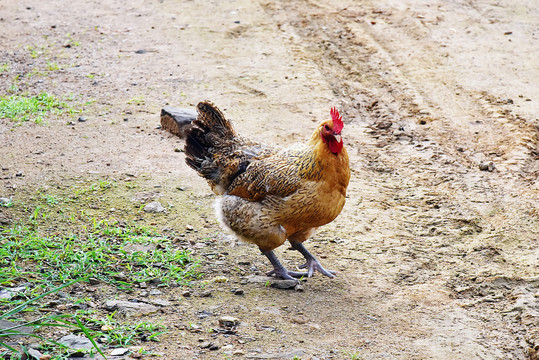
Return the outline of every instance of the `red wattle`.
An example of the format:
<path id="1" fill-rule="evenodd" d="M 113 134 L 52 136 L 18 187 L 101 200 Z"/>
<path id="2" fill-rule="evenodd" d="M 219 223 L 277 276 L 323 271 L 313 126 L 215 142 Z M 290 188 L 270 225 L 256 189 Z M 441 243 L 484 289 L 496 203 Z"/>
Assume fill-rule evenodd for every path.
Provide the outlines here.
<path id="1" fill-rule="evenodd" d="M 333 137 L 332 139 L 330 139 L 328 143 L 330 151 L 335 154 L 338 154 L 341 150 L 343 146 L 343 143 L 341 139 L 341 142 L 337 142 Z"/>

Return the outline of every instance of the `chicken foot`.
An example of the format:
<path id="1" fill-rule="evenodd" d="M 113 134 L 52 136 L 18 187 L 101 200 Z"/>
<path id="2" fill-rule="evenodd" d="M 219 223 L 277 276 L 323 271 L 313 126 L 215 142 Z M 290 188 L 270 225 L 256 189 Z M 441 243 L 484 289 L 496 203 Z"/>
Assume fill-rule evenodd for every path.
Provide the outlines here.
<path id="1" fill-rule="evenodd" d="M 323 268 L 319 261 L 307 250 L 301 242 L 290 241 L 292 248 L 300 252 L 306 259 L 306 263 L 297 267 L 301 269 L 305 268 L 309 270 L 304 274 L 311 278 L 315 270 L 319 271 L 322 274 L 331 278 L 334 278 L 336 273 L 335 271 L 327 270 Z"/>
<path id="2" fill-rule="evenodd" d="M 274 275 L 283 279 L 288 280 L 293 280 L 299 282 L 295 277 L 303 277 L 307 275 L 307 272 L 300 272 L 288 271 L 280 262 L 275 254 L 271 250 L 267 251 L 261 249 L 261 252 L 268 258 L 272 265 L 273 265 L 274 269 L 265 274 L 268 276 Z"/>

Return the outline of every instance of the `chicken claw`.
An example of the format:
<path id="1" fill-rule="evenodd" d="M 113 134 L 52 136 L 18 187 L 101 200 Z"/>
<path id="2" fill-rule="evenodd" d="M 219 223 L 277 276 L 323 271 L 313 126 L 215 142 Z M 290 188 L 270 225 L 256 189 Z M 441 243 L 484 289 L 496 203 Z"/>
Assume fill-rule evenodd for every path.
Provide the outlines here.
<path id="1" fill-rule="evenodd" d="M 319 261 L 307 250 L 301 242 L 295 242 L 291 241 L 292 248 L 299 251 L 306 259 L 306 263 L 297 267 L 301 269 L 305 268 L 309 270 L 306 272 L 307 277 L 312 277 L 315 270 L 330 278 L 334 278 L 336 273 L 335 271 L 327 270 L 323 268 Z"/>
<path id="2" fill-rule="evenodd" d="M 283 279 L 288 280 L 293 280 L 299 283 L 299 280 L 294 277 L 302 277 L 307 275 L 307 273 L 301 273 L 297 272 L 289 271 L 281 264 L 275 254 L 271 250 L 267 251 L 261 249 L 261 251 L 270 261 L 274 268 L 273 270 L 269 271 L 266 275 L 270 276 L 274 275 Z"/>

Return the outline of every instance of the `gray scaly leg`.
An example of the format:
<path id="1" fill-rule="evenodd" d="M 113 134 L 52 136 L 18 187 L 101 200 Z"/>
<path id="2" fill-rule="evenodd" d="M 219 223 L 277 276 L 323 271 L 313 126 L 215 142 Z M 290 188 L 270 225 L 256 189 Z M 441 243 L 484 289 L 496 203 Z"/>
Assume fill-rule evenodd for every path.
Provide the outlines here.
<path id="1" fill-rule="evenodd" d="M 293 277 L 302 277 L 307 275 L 307 273 L 288 271 L 280 262 L 276 256 L 271 250 L 267 251 L 261 249 L 261 252 L 268 258 L 272 265 L 273 265 L 274 269 L 267 273 L 268 276 L 274 275 L 283 279 L 288 280 L 293 280 L 299 283 L 299 281 Z"/>
<path id="2" fill-rule="evenodd" d="M 334 278 L 336 272 L 334 271 L 324 269 L 317 259 L 307 250 L 301 242 L 290 241 L 292 248 L 299 251 L 306 259 L 306 263 L 298 268 L 308 268 L 307 276 L 311 278 L 315 270 L 319 271 L 322 274 L 331 278 Z"/>

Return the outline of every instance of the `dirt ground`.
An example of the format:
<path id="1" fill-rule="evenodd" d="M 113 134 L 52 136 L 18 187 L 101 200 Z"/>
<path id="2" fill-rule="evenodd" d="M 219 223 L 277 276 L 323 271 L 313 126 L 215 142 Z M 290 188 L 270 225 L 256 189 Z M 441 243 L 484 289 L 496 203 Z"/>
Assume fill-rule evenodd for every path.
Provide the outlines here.
<path id="1" fill-rule="evenodd" d="M 27 189 L 73 183 L 91 178 L 137 178 L 141 189 L 159 191 L 161 201 L 174 205 L 170 212 L 150 221 L 182 230 L 189 224 L 210 238 L 195 252 L 205 260 L 206 280 L 225 275 L 229 282 L 209 282 L 213 297 L 180 298 L 181 289 L 164 290 L 177 303 L 158 317 L 172 330 L 150 347 L 167 359 L 259 358 L 270 359 L 538 359 L 539 346 L 539 132 L 539 11 L 534 0 L 498 1 L 385 0 L 225 1 L 177 0 L 100 0 L 66 1 L 0 1 L 0 58 L 10 69 L 0 74 L 0 93 L 5 94 L 15 81 L 20 88 L 36 94 L 43 91 L 59 96 L 72 95 L 83 107 L 84 123 L 76 120 L 81 115 L 51 117 L 43 126 L 28 121 L 19 126 L 8 119 L 0 119 L 0 196 L 15 196 Z M 269 288 L 260 283 L 246 283 L 246 276 L 268 270 L 270 264 L 252 247 L 239 243 L 219 230 L 211 206 L 213 198 L 206 183 L 184 164 L 183 141 L 159 129 L 159 110 L 166 105 L 190 107 L 207 98 L 221 108 L 242 134 L 277 145 L 307 140 L 316 122 L 328 117 L 330 107 L 338 106 L 345 121 L 343 137 L 351 159 L 352 176 L 345 208 L 335 222 L 324 227 L 306 244 L 337 277 L 331 280 L 317 274 L 298 292 Z M 196 323 L 202 330 L 215 326 L 220 315 L 236 316 L 242 323 L 236 335 L 188 331 L 185 324 Z M 284 247 L 277 252 L 289 267 L 300 264 L 300 256 Z M 43 69 L 49 60 L 60 67 L 44 75 L 28 76 L 34 68 Z M 218 343 L 219 350 L 200 349 L 200 340 Z M 231 290 L 241 286 L 245 295 L 232 295 Z M 202 310 L 213 314 L 204 318 L 197 316 Z"/>

